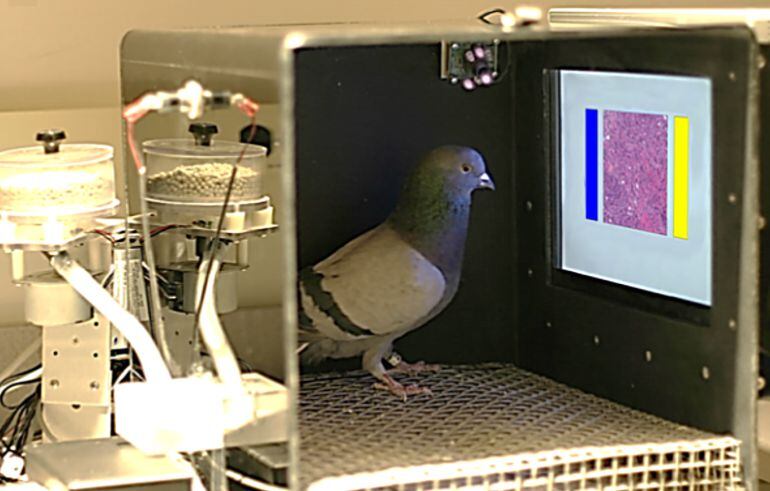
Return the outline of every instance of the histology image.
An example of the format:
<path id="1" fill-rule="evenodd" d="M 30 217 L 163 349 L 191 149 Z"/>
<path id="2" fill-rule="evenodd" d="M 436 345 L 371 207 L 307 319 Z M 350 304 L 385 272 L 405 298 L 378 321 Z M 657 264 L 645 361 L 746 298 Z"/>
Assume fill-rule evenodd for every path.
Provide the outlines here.
<path id="1" fill-rule="evenodd" d="M 668 115 L 606 110 L 603 115 L 603 222 L 662 235 L 667 235 L 668 175 Z"/>

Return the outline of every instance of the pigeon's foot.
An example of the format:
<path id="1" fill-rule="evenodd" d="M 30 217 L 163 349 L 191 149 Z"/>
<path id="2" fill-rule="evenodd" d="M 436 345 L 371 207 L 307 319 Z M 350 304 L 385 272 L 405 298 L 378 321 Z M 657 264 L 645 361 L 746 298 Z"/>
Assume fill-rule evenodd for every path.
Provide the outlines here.
<path id="1" fill-rule="evenodd" d="M 400 398 L 404 401 L 406 401 L 408 396 L 413 395 L 432 395 L 432 391 L 426 387 L 421 387 L 415 384 L 405 385 L 401 384 L 392 377 L 386 373 L 387 374 L 383 374 L 382 381 L 374 384 L 375 388 L 388 391 L 394 395 Z"/>
<path id="2" fill-rule="evenodd" d="M 389 371 L 389 373 L 404 373 L 413 376 L 423 372 L 437 372 L 441 370 L 440 365 L 436 364 L 428 364 L 424 361 L 420 361 L 415 363 L 408 363 L 402 360 Z"/>

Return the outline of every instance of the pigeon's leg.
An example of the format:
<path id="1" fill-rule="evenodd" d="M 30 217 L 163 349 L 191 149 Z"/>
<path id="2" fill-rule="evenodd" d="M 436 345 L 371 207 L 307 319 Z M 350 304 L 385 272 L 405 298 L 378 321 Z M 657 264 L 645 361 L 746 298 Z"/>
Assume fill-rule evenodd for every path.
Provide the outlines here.
<path id="1" fill-rule="evenodd" d="M 431 394 L 430 388 L 420 387 L 415 384 L 405 386 L 394 379 L 384 368 L 382 361 L 384 354 L 388 352 L 391 348 L 389 339 L 387 342 L 379 343 L 363 353 L 363 368 L 369 372 L 381 382 L 375 384 L 375 388 L 387 390 L 405 401 L 408 395 Z"/>
<path id="2" fill-rule="evenodd" d="M 403 360 L 403 358 L 394 350 L 387 359 L 388 363 L 393 367 L 387 373 L 404 373 L 413 376 L 423 372 L 438 372 L 442 368 L 437 364 L 428 364 L 424 361 L 420 361 L 415 363 L 409 363 Z"/>

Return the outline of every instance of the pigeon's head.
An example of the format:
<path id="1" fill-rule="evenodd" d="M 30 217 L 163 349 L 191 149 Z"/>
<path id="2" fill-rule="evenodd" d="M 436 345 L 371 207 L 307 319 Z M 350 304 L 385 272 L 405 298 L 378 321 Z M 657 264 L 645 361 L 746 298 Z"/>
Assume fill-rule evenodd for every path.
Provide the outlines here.
<path id="1" fill-rule="evenodd" d="M 430 152 L 421 163 L 419 171 L 441 183 L 444 188 L 462 196 L 468 196 L 477 189 L 495 189 L 494 183 L 486 170 L 485 161 L 479 152 L 471 148 L 462 146 L 442 146 Z"/>
<path id="2" fill-rule="evenodd" d="M 485 161 L 479 152 L 471 148 L 462 146 L 442 146 L 431 151 L 422 159 L 407 178 L 395 209 L 389 218 L 391 226 L 414 241 L 421 243 L 423 248 L 430 249 L 435 245 L 428 243 L 440 235 L 445 242 L 450 235 L 464 244 L 467 227 L 472 193 L 478 189 L 495 189 L 494 184 L 486 169 Z"/>

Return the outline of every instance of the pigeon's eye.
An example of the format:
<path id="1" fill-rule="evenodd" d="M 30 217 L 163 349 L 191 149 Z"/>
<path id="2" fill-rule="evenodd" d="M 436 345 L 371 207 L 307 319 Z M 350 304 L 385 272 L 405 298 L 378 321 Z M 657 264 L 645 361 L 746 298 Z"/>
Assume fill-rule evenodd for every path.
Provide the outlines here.
<path id="1" fill-rule="evenodd" d="M 469 173 L 471 170 L 471 166 L 467 164 L 462 164 L 461 169 L 462 172 L 465 173 Z"/>

